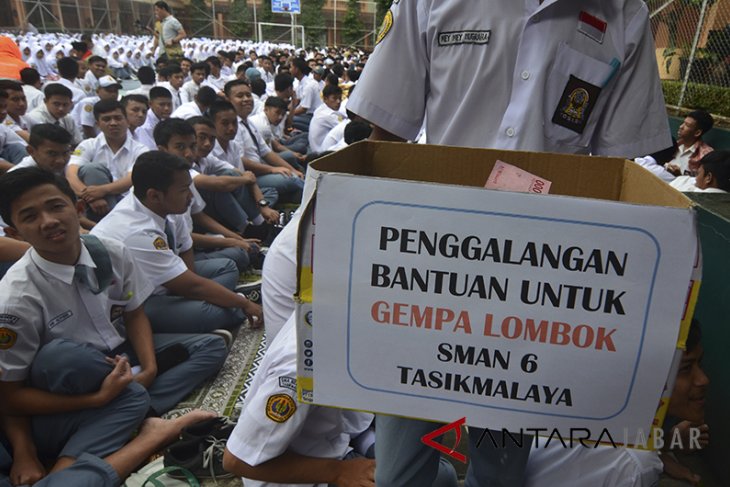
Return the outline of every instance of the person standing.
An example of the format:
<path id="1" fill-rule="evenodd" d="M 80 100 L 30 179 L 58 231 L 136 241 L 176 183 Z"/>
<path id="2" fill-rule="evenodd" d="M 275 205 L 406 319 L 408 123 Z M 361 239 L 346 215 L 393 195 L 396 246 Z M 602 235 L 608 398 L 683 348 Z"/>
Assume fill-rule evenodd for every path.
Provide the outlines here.
<path id="1" fill-rule="evenodd" d="M 167 57 L 168 62 L 175 62 L 179 64 L 183 57 L 182 47 L 179 42 L 186 37 L 186 33 L 181 23 L 171 14 L 171 10 L 169 6 L 165 1 L 160 0 L 154 3 L 154 14 L 158 21 L 155 25 L 155 35 L 152 50 L 154 54 L 159 44 L 164 51 L 163 56 Z"/>

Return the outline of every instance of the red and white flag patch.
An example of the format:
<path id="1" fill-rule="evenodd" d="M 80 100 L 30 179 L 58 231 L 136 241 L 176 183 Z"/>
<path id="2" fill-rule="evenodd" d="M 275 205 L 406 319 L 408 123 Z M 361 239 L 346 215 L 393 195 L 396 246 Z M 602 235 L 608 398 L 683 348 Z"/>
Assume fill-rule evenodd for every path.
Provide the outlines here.
<path id="1" fill-rule="evenodd" d="M 606 22 L 584 11 L 581 11 L 579 16 L 578 31 L 589 37 L 599 43 L 602 43 L 607 26 Z"/>

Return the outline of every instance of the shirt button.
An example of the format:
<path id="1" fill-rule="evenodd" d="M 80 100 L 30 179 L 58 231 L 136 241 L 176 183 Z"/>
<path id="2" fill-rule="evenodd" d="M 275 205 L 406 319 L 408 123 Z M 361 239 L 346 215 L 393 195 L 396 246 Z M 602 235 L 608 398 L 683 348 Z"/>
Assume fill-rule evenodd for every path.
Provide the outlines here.
<path id="1" fill-rule="evenodd" d="M 524 80 L 528 80 L 530 76 L 530 73 L 527 71 L 523 71 L 521 74 L 521 78 Z"/>
<path id="2" fill-rule="evenodd" d="M 506 132 L 505 132 L 508 137 L 512 137 L 515 135 L 515 131 L 514 128 L 510 127 L 506 129 Z"/>

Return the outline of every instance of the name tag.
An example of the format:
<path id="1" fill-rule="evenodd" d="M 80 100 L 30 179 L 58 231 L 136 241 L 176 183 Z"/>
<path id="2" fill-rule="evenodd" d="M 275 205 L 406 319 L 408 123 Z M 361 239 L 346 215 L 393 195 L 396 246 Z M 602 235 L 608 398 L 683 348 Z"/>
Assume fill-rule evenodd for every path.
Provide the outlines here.
<path id="1" fill-rule="evenodd" d="M 464 31 L 442 32 L 438 33 L 438 42 L 439 46 L 446 46 L 466 44 L 481 44 L 485 45 L 488 44 L 491 34 L 491 30 L 468 30 Z"/>

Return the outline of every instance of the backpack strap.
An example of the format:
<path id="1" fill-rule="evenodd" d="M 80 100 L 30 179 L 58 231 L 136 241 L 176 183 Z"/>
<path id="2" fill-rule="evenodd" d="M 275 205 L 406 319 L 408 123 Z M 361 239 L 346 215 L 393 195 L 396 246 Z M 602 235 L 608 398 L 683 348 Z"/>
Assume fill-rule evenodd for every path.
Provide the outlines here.
<path id="1" fill-rule="evenodd" d="M 108 251 L 96 236 L 89 234 L 83 234 L 81 238 L 90 255 L 96 266 L 94 270 L 96 279 L 99 287 L 97 291 L 93 291 L 95 295 L 103 291 L 110 285 L 113 275 L 113 271 L 111 263 L 111 259 Z"/>

